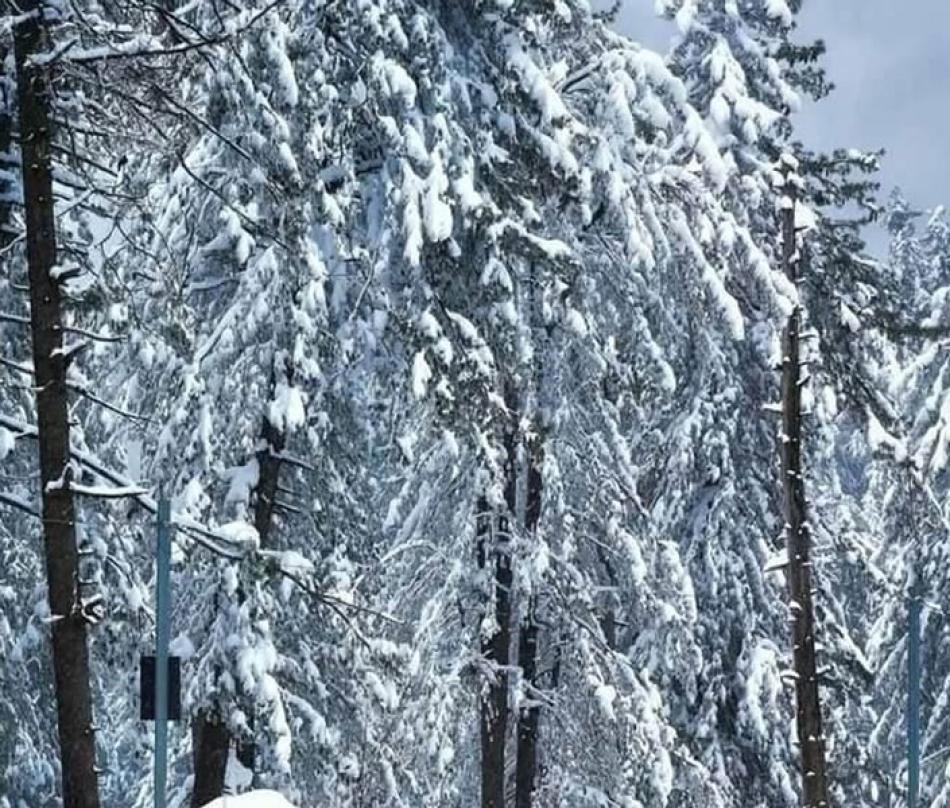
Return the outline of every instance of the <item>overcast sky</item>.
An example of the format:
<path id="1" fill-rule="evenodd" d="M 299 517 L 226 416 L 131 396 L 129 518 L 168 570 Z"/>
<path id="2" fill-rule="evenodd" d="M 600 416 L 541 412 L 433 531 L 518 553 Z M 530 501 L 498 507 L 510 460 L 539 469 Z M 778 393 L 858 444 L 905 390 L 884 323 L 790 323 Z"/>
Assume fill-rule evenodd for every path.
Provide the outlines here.
<path id="1" fill-rule="evenodd" d="M 898 184 L 916 207 L 950 204 L 950 0 L 805 0 L 800 19 L 799 39 L 824 38 L 829 51 L 824 62 L 837 89 L 825 102 L 810 106 L 797 116 L 798 132 L 803 142 L 818 147 L 886 148 L 882 176 L 884 194 Z M 669 24 L 655 19 L 652 0 L 625 0 L 618 27 L 634 39 L 665 52 L 673 29 Z M 874 251 L 880 251 L 881 237 L 873 237 Z"/>

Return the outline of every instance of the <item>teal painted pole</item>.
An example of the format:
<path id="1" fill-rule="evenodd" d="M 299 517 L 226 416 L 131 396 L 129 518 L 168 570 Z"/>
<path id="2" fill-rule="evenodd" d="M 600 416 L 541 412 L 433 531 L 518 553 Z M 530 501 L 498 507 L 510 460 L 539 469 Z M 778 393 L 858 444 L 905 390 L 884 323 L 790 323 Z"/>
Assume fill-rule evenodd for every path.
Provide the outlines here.
<path id="1" fill-rule="evenodd" d="M 912 594 L 908 607 L 908 692 L 907 725 L 908 761 L 908 808 L 917 808 L 919 799 L 920 761 L 920 689 L 921 667 L 920 628 L 922 604 L 918 595 Z"/>
<path id="2" fill-rule="evenodd" d="M 156 708 L 155 733 L 155 779 L 154 808 L 166 808 L 168 705 L 168 655 L 170 635 L 170 560 L 171 540 L 170 501 L 162 496 L 158 502 L 156 564 L 156 649 L 155 704 Z"/>

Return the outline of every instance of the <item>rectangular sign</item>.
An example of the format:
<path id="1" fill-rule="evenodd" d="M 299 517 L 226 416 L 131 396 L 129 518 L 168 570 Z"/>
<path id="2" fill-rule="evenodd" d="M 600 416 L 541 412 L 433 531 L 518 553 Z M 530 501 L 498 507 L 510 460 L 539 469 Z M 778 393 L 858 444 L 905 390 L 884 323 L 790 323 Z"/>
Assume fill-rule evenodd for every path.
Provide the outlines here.
<path id="1" fill-rule="evenodd" d="M 156 694 L 156 657 L 152 655 L 142 655 L 140 662 L 140 716 L 142 720 L 155 720 L 156 716 L 155 698 Z M 168 656 L 168 720 L 181 721 L 181 701 L 180 658 L 173 656 Z"/>

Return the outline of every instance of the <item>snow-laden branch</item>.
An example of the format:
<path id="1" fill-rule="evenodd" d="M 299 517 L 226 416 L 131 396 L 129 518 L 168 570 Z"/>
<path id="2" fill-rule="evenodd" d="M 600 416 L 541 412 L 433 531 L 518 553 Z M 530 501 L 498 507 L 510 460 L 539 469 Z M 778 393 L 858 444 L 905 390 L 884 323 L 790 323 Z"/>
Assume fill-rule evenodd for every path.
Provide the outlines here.
<path id="1" fill-rule="evenodd" d="M 94 341 L 105 342 L 120 342 L 125 341 L 126 337 L 119 335 L 110 335 L 93 332 L 82 328 L 70 326 L 63 327 L 64 332 L 83 336 Z"/>
<path id="2" fill-rule="evenodd" d="M 233 560 L 242 560 L 246 555 L 250 545 L 245 541 L 236 539 L 227 532 L 210 528 L 180 513 L 172 513 L 171 523 L 183 531 L 199 545 L 219 556 Z M 112 469 L 103 461 L 90 452 L 71 446 L 70 456 L 83 467 L 110 483 L 114 490 L 126 490 L 124 495 L 133 500 L 151 514 L 157 514 L 157 502 L 145 489 L 133 490 L 140 488 L 121 473 Z M 0 413 L 0 425 L 27 438 L 38 439 L 38 432 L 36 427 Z M 102 496 L 101 489 L 92 489 L 99 491 L 98 496 Z M 75 488 L 75 483 L 69 487 Z"/>
<path id="3" fill-rule="evenodd" d="M 87 385 L 67 379 L 66 384 L 68 389 L 111 412 L 122 417 L 151 423 L 151 419 L 146 416 L 123 409 L 94 394 Z M 0 365 L 30 377 L 34 375 L 33 369 L 28 365 L 22 364 L 0 357 Z M 67 348 L 61 349 L 62 354 L 67 357 L 81 349 L 85 344 L 78 344 L 71 349 Z"/>
<path id="4" fill-rule="evenodd" d="M 14 323 L 28 326 L 30 325 L 30 321 L 29 317 L 21 316 L 4 312 L 0 312 L 0 322 Z"/>
<path id="5" fill-rule="evenodd" d="M 41 518 L 41 514 L 29 503 L 21 498 L 7 492 L 0 491 L 0 503 L 21 511 L 37 518 Z"/>
<path id="6" fill-rule="evenodd" d="M 137 497 L 148 493 L 147 490 L 138 486 L 89 486 L 73 482 L 68 485 L 69 491 L 75 494 L 93 498 L 112 499 L 117 499 L 129 497 Z"/>
<path id="7" fill-rule="evenodd" d="M 67 62 L 73 64 L 86 64 L 125 59 L 142 59 L 175 56 L 201 49 L 223 44 L 245 33 L 272 10 L 282 4 L 285 0 L 274 0 L 240 26 L 213 37 L 204 37 L 172 46 L 163 45 L 160 37 L 140 35 L 126 41 L 117 43 L 112 42 L 94 47 L 80 48 L 78 39 L 73 39 L 51 51 L 35 54 L 29 59 L 28 64 L 41 66 L 59 62 Z M 23 15 L 11 24 L 4 20 L 3 25 L 12 27 L 29 19 L 29 15 Z"/>
<path id="8" fill-rule="evenodd" d="M 109 482 L 111 486 L 87 486 L 69 482 L 69 488 L 73 493 L 98 498 L 130 498 L 150 513 L 157 514 L 157 502 L 147 489 L 140 487 L 90 452 L 74 447 L 70 450 L 72 458 L 89 471 Z M 240 561 L 255 549 L 255 543 L 248 540 L 247 534 L 227 528 L 211 528 L 179 512 L 172 512 L 170 523 L 184 532 L 199 545 L 217 555 L 235 561 Z M 366 613 L 396 624 L 402 624 L 397 618 L 374 609 L 356 603 L 310 585 L 296 573 L 308 571 L 306 565 L 284 553 L 277 554 L 276 563 L 277 572 L 297 585 L 306 595 L 327 606 L 346 621 L 344 610 Z M 0 425 L 25 437 L 37 439 L 38 434 L 36 427 L 0 413 Z M 14 497 L 0 492 L 0 503 L 5 503 L 36 516 L 40 516 L 29 505 Z"/>

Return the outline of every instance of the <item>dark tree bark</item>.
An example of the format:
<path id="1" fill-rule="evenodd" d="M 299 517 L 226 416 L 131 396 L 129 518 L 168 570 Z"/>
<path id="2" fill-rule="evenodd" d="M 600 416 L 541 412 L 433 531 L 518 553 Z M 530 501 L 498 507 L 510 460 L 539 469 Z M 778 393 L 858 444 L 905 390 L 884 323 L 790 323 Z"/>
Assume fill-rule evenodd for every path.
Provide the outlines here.
<path id="1" fill-rule="evenodd" d="M 481 749 L 481 808 L 504 808 L 505 784 L 505 696 L 503 687 L 501 711 L 498 704 L 498 683 L 490 677 L 483 687 L 479 702 Z M 495 558 L 494 518 L 487 500 L 480 497 L 476 519 L 477 562 L 480 570 L 488 570 Z M 486 637 L 482 635 L 480 653 L 489 667 L 494 661 L 495 637 Z M 497 567 L 492 577 L 492 590 L 497 588 Z M 490 591 L 483 596 L 491 599 Z M 491 676 L 498 676 L 493 670 Z"/>
<path id="2" fill-rule="evenodd" d="M 504 441 L 507 456 L 505 466 L 505 501 L 510 506 L 493 520 L 486 501 L 480 501 L 477 527 L 479 567 L 493 571 L 489 596 L 493 600 L 496 630 L 490 637 L 482 637 L 481 652 L 490 671 L 486 690 L 480 700 L 481 753 L 481 808 L 504 808 L 506 791 L 506 739 L 508 723 L 508 667 L 510 663 L 512 562 L 511 555 L 511 527 L 508 512 L 513 513 L 517 490 L 517 409 L 509 398 L 510 422 L 505 426 Z"/>
<path id="3" fill-rule="evenodd" d="M 256 743 L 253 737 L 238 739 L 236 751 L 236 756 L 241 765 L 253 773 L 255 780 L 257 773 L 255 770 L 256 752 Z M 253 734 L 256 724 L 256 716 L 252 713 L 248 715 L 248 727 Z"/>
<path id="4" fill-rule="evenodd" d="M 202 711 L 195 717 L 192 728 L 193 736 L 195 782 L 192 806 L 197 808 L 222 795 L 225 781 L 227 761 L 232 738 L 225 722 L 214 712 Z M 262 429 L 263 446 L 256 456 L 258 464 L 258 480 L 254 490 L 254 523 L 258 533 L 261 548 L 266 549 L 269 545 L 281 465 L 280 455 L 285 445 L 285 435 L 265 417 Z M 248 723 L 252 737 L 236 739 L 236 757 L 244 767 L 254 772 L 256 753 L 256 745 L 253 734 L 256 722 L 253 707 L 248 711 Z"/>
<path id="5" fill-rule="evenodd" d="M 285 435 L 272 424 L 269 419 L 265 418 L 262 430 L 262 441 L 264 445 L 257 454 L 258 468 L 258 480 L 254 493 L 254 519 L 262 550 L 271 546 L 270 537 L 277 494 L 278 493 L 281 464 L 280 456 L 285 446 Z"/>
<path id="6" fill-rule="evenodd" d="M 800 336 L 802 316 L 800 305 L 796 305 L 783 332 L 783 359 L 781 384 L 782 406 L 782 434 L 780 442 L 781 468 L 783 479 L 788 565 L 787 570 L 797 706 L 796 721 L 802 761 L 802 805 L 806 808 L 821 808 L 828 805 L 826 765 L 819 692 L 818 688 L 811 575 L 811 538 L 808 522 L 802 460 L 802 412 L 801 389 L 808 379 L 802 375 Z M 786 273 L 793 284 L 798 285 L 800 257 L 796 242 L 795 214 L 796 192 L 787 166 L 785 170 L 785 189 L 789 202 L 782 212 L 783 262 Z"/>
<path id="7" fill-rule="evenodd" d="M 616 593 L 619 589 L 618 579 L 612 562 L 607 553 L 598 542 L 595 547 L 598 558 L 604 569 L 611 588 L 611 592 L 603 608 L 603 615 L 600 620 L 601 627 L 607 647 L 614 650 L 617 648 L 617 613 L 619 605 Z"/>
<path id="8" fill-rule="evenodd" d="M 192 802 L 193 808 L 199 808 L 221 796 L 224 786 L 230 743 L 230 738 L 225 719 L 215 709 L 199 712 L 192 724 L 192 732 L 194 775 Z"/>
<path id="9" fill-rule="evenodd" d="M 271 544 L 270 538 L 279 484 L 281 464 L 280 455 L 285 446 L 285 434 L 273 426 L 269 419 L 265 417 L 262 430 L 263 448 L 257 453 L 258 469 L 258 480 L 255 490 L 254 515 L 261 548 L 266 550 Z M 256 743 L 253 735 L 256 722 L 253 704 L 248 714 L 248 721 L 251 737 L 238 740 L 236 755 L 243 766 L 254 773 L 254 780 L 256 785 L 257 773 L 255 769 Z"/>
<path id="10" fill-rule="evenodd" d="M 51 157 L 51 87 L 49 67 L 28 64 L 31 56 L 50 49 L 38 0 L 23 0 L 20 9 L 25 18 L 15 26 L 14 39 L 21 146 L 34 371 L 35 375 L 43 533 L 50 608 L 54 620 L 51 624 L 53 664 L 58 722 L 64 808 L 99 808 L 92 709 L 91 683 L 85 621 L 82 617 L 79 566 L 73 498 L 70 492 L 70 438 L 65 361 L 62 350 L 62 326 L 59 283 L 50 275 L 56 264 L 55 222 Z"/>
<path id="11" fill-rule="evenodd" d="M 537 691 L 540 685 L 538 677 L 539 629 L 536 612 L 536 602 L 533 596 L 520 626 L 519 643 L 519 662 L 528 691 L 529 703 L 520 710 L 517 735 L 516 808 L 531 808 L 537 785 L 540 706 L 532 691 Z M 536 533 L 540 519 L 542 494 L 541 449 L 529 450 L 525 498 L 525 535 L 530 536 Z"/>

